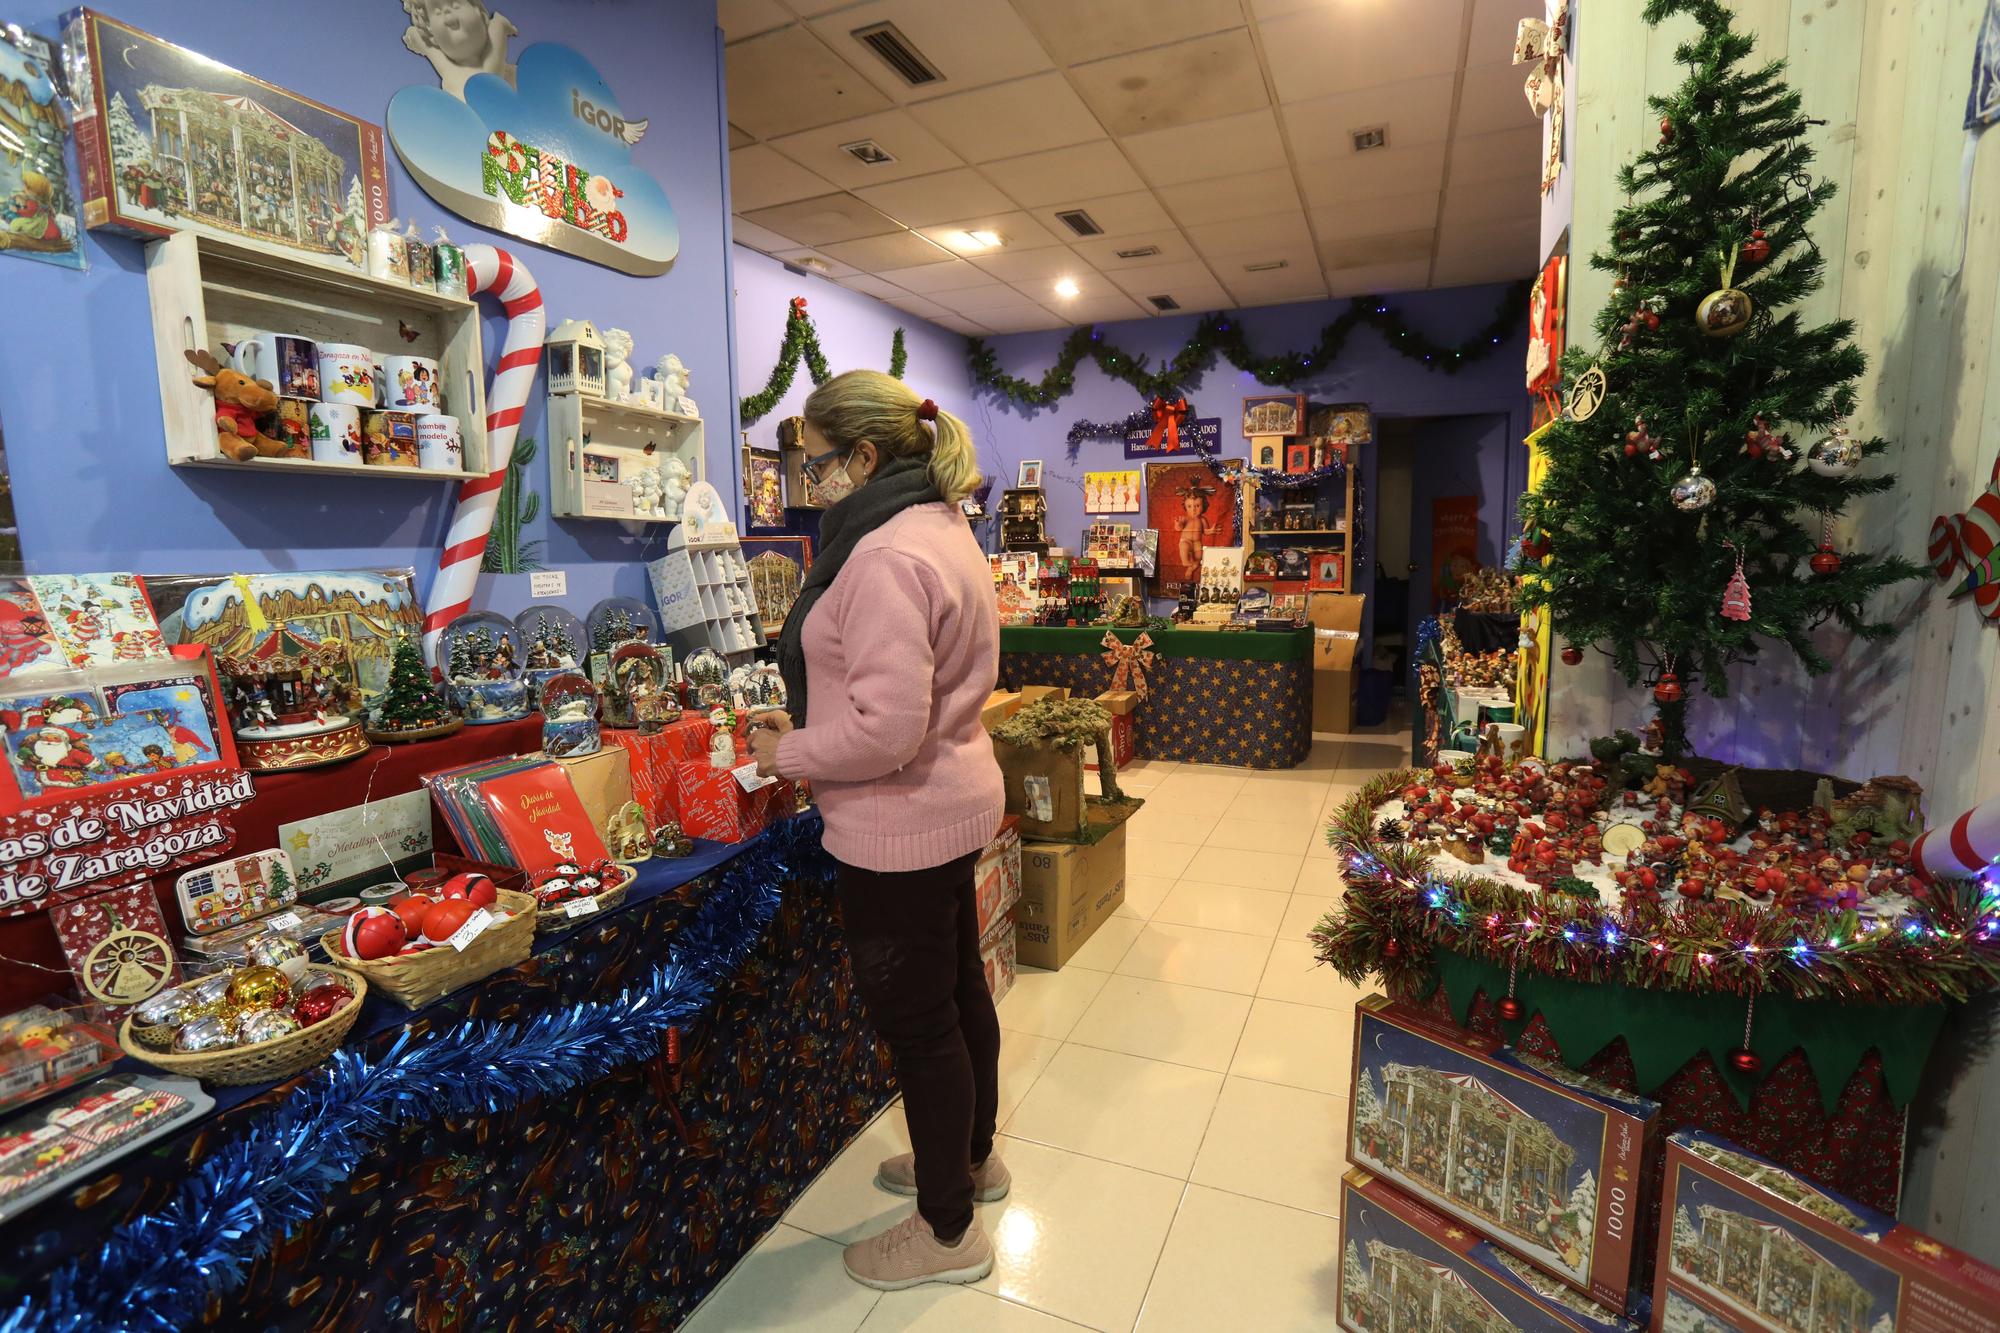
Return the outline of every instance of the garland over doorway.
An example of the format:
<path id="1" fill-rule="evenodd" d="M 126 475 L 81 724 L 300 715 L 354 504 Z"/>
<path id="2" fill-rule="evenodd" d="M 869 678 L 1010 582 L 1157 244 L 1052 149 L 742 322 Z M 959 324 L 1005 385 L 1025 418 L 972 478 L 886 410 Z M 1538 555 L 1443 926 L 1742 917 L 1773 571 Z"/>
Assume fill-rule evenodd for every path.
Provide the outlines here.
<path id="1" fill-rule="evenodd" d="M 769 413 L 791 389 L 799 362 L 803 359 L 814 386 L 825 383 L 832 375 L 810 317 L 806 313 L 807 299 L 796 296 L 791 299 L 780 356 L 763 389 L 739 400 L 740 425 L 747 427 Z M 888 374 L 902 380 L 907 364 L 905 330 L 899 325 L 893 332 Z"/>

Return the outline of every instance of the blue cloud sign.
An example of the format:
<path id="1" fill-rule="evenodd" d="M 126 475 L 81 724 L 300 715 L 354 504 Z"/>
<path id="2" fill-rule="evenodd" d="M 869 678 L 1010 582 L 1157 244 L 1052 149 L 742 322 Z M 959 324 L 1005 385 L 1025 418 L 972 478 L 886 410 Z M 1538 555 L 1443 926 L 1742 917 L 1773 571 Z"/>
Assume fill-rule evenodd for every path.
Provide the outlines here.
<path id="1" fill-rule="evenodd" d="M 459 80 L 464 99 L 446 90 L 454 84 L 432 52 L 446 87 L 405 87 L 395 94 L 388 107 L 387 128 L 395 150 L 419 185 L 439 203 L 475 223 L 626 272 L 649 277 L 667 271 L 678 254 L 680 233 L 664 187 L 634 164 L 630 148 L 646 131 L 647 121 L 627 116 L 608 84 L 586 57 L 563 45 L 539 42 L 522 51 L 517 66 L 503 66 L 504 56 Z"/>

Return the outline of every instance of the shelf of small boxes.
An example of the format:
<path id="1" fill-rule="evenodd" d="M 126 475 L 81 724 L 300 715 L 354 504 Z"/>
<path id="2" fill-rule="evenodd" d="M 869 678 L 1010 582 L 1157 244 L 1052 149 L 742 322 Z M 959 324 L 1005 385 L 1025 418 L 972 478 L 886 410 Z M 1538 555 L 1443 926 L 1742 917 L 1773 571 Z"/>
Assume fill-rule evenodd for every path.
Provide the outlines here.
<path id="1" fill-rule="evenodd" d="M 147 245 L 147 275 L 167 453 L 170 464 L 310 475 L 342 474 L 454 482 L 489 471 L 479 308 L 470 299 L 340 266 L 316 264 L 196 231 L 183 231 Z M 265 433 L 288 444 L 289 454 L 235 461 L 219 448 L 216 400 L 195 378 L 203 373 L 188 357 L 203 354 L 229 368 L 229 347 L 246 356 L 253 341 L 264 364 L 243 360 L 279 393 L 274 425 Z M 427 413 L 362 403 L 359 388 L 333 389 L 343 370 L 358 378 L 364 359 L 373 359 L 367 376 L 426 369 L 436 388 L 438 410 Z M 462 461 L 458 467 L 419 467 L 419 429 L 426 414 L 454 420 Z M 273 375 L 262 373 L 272 361 L 281 367 Z M 314 431 L 324 434 L 315 457 Z"/>

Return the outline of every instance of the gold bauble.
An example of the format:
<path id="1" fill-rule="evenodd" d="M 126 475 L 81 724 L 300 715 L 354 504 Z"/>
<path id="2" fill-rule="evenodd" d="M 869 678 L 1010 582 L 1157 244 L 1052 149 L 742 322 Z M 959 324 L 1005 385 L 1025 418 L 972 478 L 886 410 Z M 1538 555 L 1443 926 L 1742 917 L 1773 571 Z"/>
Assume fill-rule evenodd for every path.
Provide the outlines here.
<path id="1" fill-rule="evenodd" d="M 1751 297 L 1740 289 L 1726 287 L 1711 293 L 1702 300 L 1697 309 L 1697 323 L 1702 332 L 1708 337 L 1732 337 L 1749 325 L 1754 307 Z"/>
<path id="2" fill-rule="evenodd" d="M 188 993 L 191 1001 L 181 1018 L 182 1023 L 199 1018 L 219 1016 L 224 1010 L 233 973 L 215 973 L 185 984 L 180 988 Z"/>
<path id="3" fill-rule="evenodd" d="M 292 992 L 290 982 L 278 968 L 266 965 L 253 965 L 237 970 L 228 987 L 225 1013 L 237 1016 L 247 1013 L 282 1007 L 289 1004 Z"/>

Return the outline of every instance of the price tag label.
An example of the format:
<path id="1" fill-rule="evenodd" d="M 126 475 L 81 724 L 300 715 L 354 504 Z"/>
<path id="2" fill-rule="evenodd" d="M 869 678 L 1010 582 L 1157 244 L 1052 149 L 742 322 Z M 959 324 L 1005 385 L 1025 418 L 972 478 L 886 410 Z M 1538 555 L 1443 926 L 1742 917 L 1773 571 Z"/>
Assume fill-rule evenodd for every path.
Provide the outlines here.
<path id="1" fill-rule="evenodd" d="M 596 914 L 599 910 L 599 903 L 595 896 L 569 900 L 565 905 L 565 914 L 569 917 L 573 918 Z"/>
<path id="2" fill-rule="evenodd" d="M 747 792 L 758 790 L 775 782 L 776 778 L 759 776 L 757 772 L 757 765 L 754 760 L 730 770 L 742 789 Z"/>
<path id="3" fill-rule="evenodd" d="M 467 920 L 447 941 L 454 950 L 462 952 L 474 942 L 493 922 L 494 918 L 485 908 L 478 908 Z"/>
<path id="4" fill-rule="evenodd" d="M 567 578 L 565 570 L 531 572 L 530 577 L 530 595 L 538 599 L 562 597 L 567 595 Z"/>
<path id="5" fill-rule="evenodd" d="M 301 919 L 296 912 L 287 911 L 268 918 L 265 923 L 267 930 L 281 932 L 296 929 L 301 925 Z"/>

